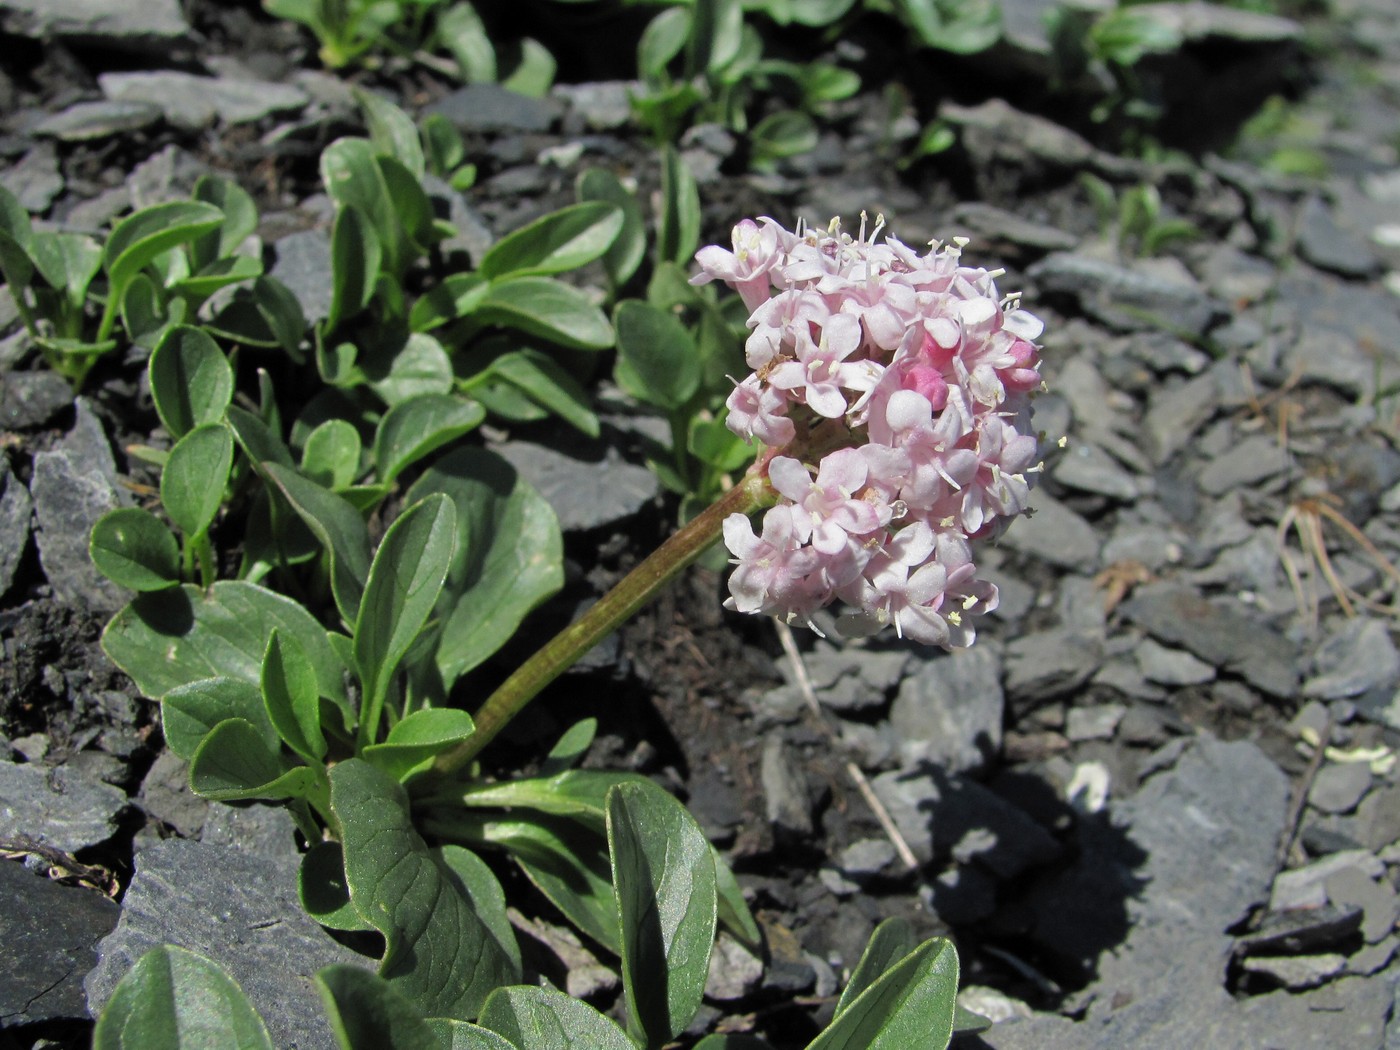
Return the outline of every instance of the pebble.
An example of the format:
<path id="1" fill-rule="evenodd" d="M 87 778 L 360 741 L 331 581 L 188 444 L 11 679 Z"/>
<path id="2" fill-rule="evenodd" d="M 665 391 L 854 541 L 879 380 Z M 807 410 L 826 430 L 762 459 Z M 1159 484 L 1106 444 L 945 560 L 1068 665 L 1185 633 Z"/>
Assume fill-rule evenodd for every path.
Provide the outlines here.
<path id="1" fill-rule="evenodd" d="M 1143 676 L 1149 680 L 1167 686 L 1181 686 L 1203 684 L 1213 681 L 1216 676 L 1215 668 L 1182 649 L 1162 645 L 1151 638 L 1144 638 L 1134 650 L 1134 657 Z"/>
<path id="2" fill-rule="evenodd" d="M 1297 908 L 1312 908 L 1324 906 L 1329 900 L 1325 885 L 1328 879 L 1337 872 L 1354 868 L 1370 880 L 1384 875 L 1385 865 L 1372 853 L 1363 849 L 1334 853 L 1304 866 L 1279 873 L 1273 883 L 1269 900 L 1270 911 L 1284 911 Z"/>
<path id="3" fill-rule="evenodd" d="M 1303 682 L 1303 695 L 1313 698 L 1330 699 L 1359 696 L 1375 691 L 1392 692 L 1400 682 L 1400 656 L 1385 624 L 1377 619 L 1364 617 L 1347 620 L 1318 646 L 1313 655 L 1312 674 Z"/>
<path id="4" fill-rule="evenodd" d="M 1320 986 L 1345 971 L 1348 961 L 1346 956 L 1336 953 L 1325 953 L 1317 955 L 1267 956 L 1252 956 L 1243 960 L 1242 967 L 1246 972 L 1268 976 L 1284 987 L 1294 991 L 1299 991 Z"/>
<path id="5" fill-rule="evenodd" d="M 171 126 L 187 131 L 196 131 L 218 123 L 234 125 L 256 121 L 275 114 L 299 111 L 310 102 L 310 97 L 298 86 L 267 81 L 200 76 L 172 71 L 105 73 L 98 76 L 99 87 L 110 102 L 154 106 Z"/>
<path id="6" fill-rule="evenodd" d="M 889 723 L 896 736 L 902 762 L 908 766 L 926 760 L 954 773 L 979 771 L 1000 751 L 1005 702 L 1002 686 L 1002 649 L 995 641 L 985 640 L 966 650 L 924 655 L 911 662 L 890 710 Z"/>
<path id="7" fill-rule="evenodd" d="M 999 541 L 1004 548 L 1038 558 L 1056 566 L 1076 572 L 1093 572 L 1098 566 L 1101 541 L 1093 526 L 1082 516 L 1049 494 L 1043 486 L 1031 491 L 1029 503 L 1031 515 L 1016 522 Z"/>
<path id="8" fill-rule="evenodd" d="M 1345 866 L 1325 877 L 1324 884 L 1326 893 L 1331 903 L 1361 907 L 1364 913 L 1360 932 L 1368 943 L 1375 944 L 1392 932 L 1400 915 L 1400 905 L 1395 890 L 1386 879 L 1372 877 L 1356 866 Z"/>
<path id="9" fill-rule="evenodd" d="M 95 101 L 77 103 L 39 122 L 33 129 L 34 134 L 55 139 L 67 143 L 87 142 L 151 128 L 162 120 L 162 110 L 149 102 L 125 101 Z"/>
<path id="10" fill-rule="evenodd" d="M 1099 705 L 1072 707 L 1067 714 L 1065 735 L 1072 743 L 1098 739 L 1111 739 L 1127 708 L 1121 704 L 1101 704 Z"/>
<path id="11" fill-rule="evenodd" d="M 814 829 L 813 799 L 805 774 L 790 752 L 780 735 L 772 734 L 765 740 L 760 767 L 760 776 L 765 802 L 765 813 L 776 832 L 797 839 L 809 837 Z"/>
<path id="12" fill-rule="evenodd" d="M 1348 813 L 1355 809 L 1370 788 L 1372 779 L 1371 772 L 1366 763 L 1328 763 L 1319 769 L 1308 794 L 1308 804 L 1324 813 L 1337 814 Z"/>

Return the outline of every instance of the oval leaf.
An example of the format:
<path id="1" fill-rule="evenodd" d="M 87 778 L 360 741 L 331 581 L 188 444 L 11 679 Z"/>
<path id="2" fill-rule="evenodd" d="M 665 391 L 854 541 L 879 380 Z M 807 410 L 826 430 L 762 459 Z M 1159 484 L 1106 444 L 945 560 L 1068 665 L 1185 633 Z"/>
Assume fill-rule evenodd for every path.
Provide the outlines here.
<path id="1" fill-rule="evenodd" d="M 589 201 L 570 206 L 544 216 L 502 238 L 483 256 L 478 269 L 485 278 L 494 279 L 510 275 L 549 275 L 575 269 L 599 258 L 612 246 L 623 226 L 624 218 L 621 209 L 603 201 Z"/>
<path id="2" fill-rule="evenodd" d="M 910 1046 L 946 1047 L 952 1033 L 958 980 L 958 959 L 950 940 L 936 937 L 925 942 L 894 965 L 856 997 L 810 1045 L 807 1050 L 904 1050 Z"/>
<path id="3" fill-rule="evenodd" d="M 607 202 L 621 209 L 623 222 L 616 238 L 603 256 L 603 263 L 615 288 L 623 285 L 635 274 L 645 255 L 646 247 L 646 232 L 645 217 L 636 195 L 628 190 L 612 172 L 601 168 L 590 168 L 579 177 L 576 192 L 581 200 Z"/>
<path id="4" fill-rule="evenodd" d="M 321 730 L 320 715 L 320 701 L 314 670 L 293 635 L 284 636 L 274 629 L 271 634 L 262 669 L 261 684 L 263 698 L 269 718 L 280 736 L 290 749 L 308 761 L 318 761 L 326 754 L 327 746 Z"/>
<path id="5" fill-rule="evenodd" d="M 701 379 L 701 364 L 693 338 L 677 317 L 642 300 L 627 299 L 617 305 L 614 315 L 618 354 L 614 376 L 622 388 L 640 400 L 669 412 L 674 412 L 695 394 Z"/>
<path id="6" fill-rule="evenodd" d="M 172 689 L 161 698 L 162 726 L 166 741 L 172 752 L 186 761 L 192 760 L 201 742 L 216 726 L 230 719 L 243 719 L 254 725 L 265 748 L 273 752 L 279 745 L 279 735 L 269 719 L 261 693 L 256 685 L 240 679 L 224 677 L 201 680 Z"/>
<path id="7" fill-rule="evenodd" d="M 224 213 L 213 205 L 197 201 L 172 201 L 147 207 L 126 218 L 114 228 L 103 249 L 103 264 L 108 274 L 111 294 L 118 299 L 131 279 L 164 252 L 219 228 L 224 222 Z"/>
<path id="8" fill-rule="evenodd" d="M 306 797 L 315 787 L 314 771 L 306 766 L 289 767 L 279 753 L 266 747 L 256 726 L 244 719 L 234 718 L 220 723 L 203 739 L 190 764 L 190 786 L 195 793 L 212 800 L 225 801 L 254 799 L 275 800 Z"/>
<path id="9" fill-rule="evenodd" d="M 353 903 L 362 916 L 385 935 L 388 948 L 379 972 L 427 1014 L 467 1020 L 475 1018 L 491 989 L 519 980 L 520 974 L 507 951 L 479 916 L 475 901 L 456 873 L 429 850 L 412 825 L 407 796 L 397 781 L 362 760 L 353 759 L 337 764 L 331 771 L 331 805 L 343 828 L 347 881 Z"/>
<path id="10" fill-rule="evenodd" d="M 476 731 L 473 721 L 466 711 L 445 708 L 437 709 L 430 708 L 413 712 L 394 726 L 384 743 L 368 746 L 363 751 L 361 756 L 400 781 L 424 763 L 430 763 L 433 757 L 470 737 Z"/>
<path id="11" fill-rule="evenodd" d="M 314 844 L 303 857 L 298 876 L 298 896 L 303 909 L 322 926 L 344 931 L 368 931 L 374 928 L 360 916 L 351 901 L 344 871 L 343 851 L 340 842 L 327 841 Z"/>
<path id="12" fill-rule="evenodd" d="M 413 504 L 389 527 L 372 563 L 353 631 L 355 658 L 364 692 L 362 711 L 367 712 L 360 728 L 362 742 L 372 741 L 377 730 L 378 714 L 392 675 L 427 620 L 441 592 L 456 546 L 456 513 L 451 501 L 443 495 L 431 495 Z"/>
<path id="13" fill-rule="evenodd" d="M 268 1031 L 236 982 L 221 967 L 182 948 L 164 945 L 145 953 L 117 985 L 95 1027 L 92 1045 L 95 1050 L 274 1050 Z"/>
<path id="14" fill-rule="evenodd" d="M 169 529 L 149 512 L 140 508 L 120 508 L 103 515 L 93 527 L 89 544 L 90 557 L 98 570 L 118 585 L 137 591 L 156 591 L 179 582 L 179 544 Z"/>
<path id="15" fill-rule="evenodd" d="M 410 398 L 395 405 L 381 418 L 374 440 L 374 457 L 377 474 L 382 482 L 391 482 L 409 466 L 478 426 L 485 419 L 485 409 L 478 403 L 449 395 L 430 393 Z"/>
<path id="16" fill-rule="evenodd" d="M 629 1029 L 645 1046 L 661 1046 L 684 1030 L 699 1008 L 706 984 L 717 919 L 717 885 L 710 844 L 685 808 L 662 789 L 644 780 L 615 786 L 607 795 L 607 828 L 622 935 L 621 965 L 629 1013 Z"/>
<path id="17" fill-rule="evenodd" d="M 169 454 L 160 479 L 161 500 L 173 523 L 188 537 L 202 536 L 207 532 L 221 505 L 233 462 L 233 435 L 224 424 L 212 423 L 195 427 L 176 442 Z"/>
<path id="18" fill-rule="evenodd" d="M 481 324 L 493 324 L 515 329 L 571 349 L 594 350 L 607 349 L 613 345 L 614 335 L 606 316 L 581 291 L 548 277 L 510 277 L 491 284 L 472 316 Z"/>
<path id="19" fill-rule="evenodd" d="M 587 1004 L 551 988 L 520 986 L 497 989 L 488 999 L 480 1020 L 482 1026 L 500 1034 L 522 1050 L 637 1050 L 636 1046 L 614 1022 Z"/>
<path id="20" fill-rule="evenodd" d="M 556 516 L 546 501 L 500 456 L 482 449 L 460 448 L 441 456 L 410 489 L 409 500 L 419 500 L 431 493 L 444 493 L 456 506 L 461 542 L 456 549 L 438 612 L 444 618 L 436 660 L 446 688 L 499 649 L 512 636 L 526 615 L 563 586 L 563 544 Z"/>
<path id="21" fill-rule="evenodd" d="M 344 1050 L 435 1050 L 440 1044 L 417 1006 L 379 976 L 358 966 L 339 964 L 321 969 L 314 978 L 326 1007 L 330 1024 Z"/>
<path id="22" fill-rule="evenodd" d="M 176 441 L 198 426 L 222 421 L 232 399 L 234 384 L 233 372 L 225 356 L 214 341 L 202 328 L 177 324 L 166 332 L 154 349 L 149 360 L 148 373 L 152 396 L 162 423 Z"/>

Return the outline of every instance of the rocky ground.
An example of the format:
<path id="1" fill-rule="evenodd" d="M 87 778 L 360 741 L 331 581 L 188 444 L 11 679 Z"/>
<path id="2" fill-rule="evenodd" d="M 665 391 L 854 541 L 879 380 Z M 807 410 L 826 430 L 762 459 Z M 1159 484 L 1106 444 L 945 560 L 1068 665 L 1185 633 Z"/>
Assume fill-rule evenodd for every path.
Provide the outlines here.
<path id="1" fill-rule="evenodd" d="M 559 684 L 515 743 L 588 712 L 604 726 L 595 763 L 652 773 L 681 794 L 738 872 L 769 935 L 767 968 L 723 940 L 700 1030 L 756 1030 L 785 1048 L 811 1037 L 876 922 L 895 914 L 959 941 L 968 1005 L 998 1020 L 981 1045 L 1012 1048 L 1397 1047 L 1400 681 L 1394 604 L 1400 573 L 1400 23 L 1388 0 L 1340 0 L 1297 23 L 1181 5 L 1188 44 L 1160 62 L 1176 92 L 1164 132 L 1192 151 L 1143 160 L 1105 151 L 1076 105 L 1045 102 L 1044 3 L 1006 3 L 1009 40 L 978 79 L 967 62 L 938 110 L 960 136 L 955 150 L 902 170 L 894 164 L 919 122 L 871 91 L 839 113 L 816 151 L 762 177 L 734 170 L 732 136 L 713 126 L 689 134 L 684 155 L 700 181 L 709 238 L 750 213 L 814 220 L 878 210 L 906 242 L 963 234 L 1045 320 L 1046 393 L 1036 404 L 1048 459 L 1034 508 L 990 554 L 1002 602 L 973 649 L 950 656 L 887 643 L 839 646 L 804 635 L 790 654 L 772 626 L 721 612 L 721 578 L 702 569 Z M 0 851 L 19 863 L 0 864 L 0 1046 L 86 1046 L 90 1015 L 145 946 L 174 941 L 223 961 L 267 1016 L 280 1045 L 328 1046 L 309 985 L 287 996 L 287 978 L 354 954 L 301 914 L 294 893 L 295 840 L 280 810 L 211 806 L 188 794 L 181 763 L 163 749 L 151 707 L 101 655 L 96 635 L 118 602 L 86 563 L 86 528 L 106 508 L 131 499 L 126 448 L 155 425 L 136 360 L 99 370 L 77 400 L 14 333 L 0 344 L 0 744 Z M 344 83 L 312 70 L 306 40 L 247 6 L 0 1 L 0 179 L 37 219 L 97 231 L 128 206 L 184 195 L 203 170 L 230 172 L 259 197 L 268 256 L 312 319 L 327 309 L 328 203 L 317 194 L 314 155 L 356 121 Z M 628 124 L 624 84 L 579 82 L 535 101 L 411 74 L 369 80 L 411 108 L 445 113 L 466 133 L 482 177 L 453 211 L 467 251 L 571 199 L 575 171 L 599 163 L 655 186 L 654 155 Z M 499 435 L 501 451 L 554 502 L 567 534 L 573 600 L 586 600 L 661 538 L 674 511 L 636 453 L 637 414 L 618 402 L 596 448 L 539 429 Z M 1147 184 L 1200 235 L 1155 252 L 1096 213 L 1085 172 L 1122 195 Z M 550 926 L 531 932 L 545 973 L 605 1007 L 617 993 L 616 974 Z M 1235 105 L 1276 93 L 1298 99 L 1273 125 L 1240 135 Z M 1316 175 L 1279 174 L 1283 156 L 1326 162 Z M 18 328 L 8 293 L 0 293 L 0 333 Z M 862 784 L 887 811 L 898 834 L 883 831 Z"/>

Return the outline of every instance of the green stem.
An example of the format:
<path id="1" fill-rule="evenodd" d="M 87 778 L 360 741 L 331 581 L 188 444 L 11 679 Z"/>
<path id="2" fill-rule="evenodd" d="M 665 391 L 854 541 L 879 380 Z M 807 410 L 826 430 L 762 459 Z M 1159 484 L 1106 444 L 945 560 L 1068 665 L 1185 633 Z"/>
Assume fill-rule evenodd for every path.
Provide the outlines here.
<path id="1" fill-rule="evenodd" d="M 674 534 L 579 618 L 557 635 L 507 679 L 486 701 L 474 717 L 477 730 L 468 740 L 440 756 L 435 764 L 438 773 L 450 773 L 470 762 L 533 697 L 650 601 L 676 574 L 706 550 L 721 533 L 723 521 L 734 513 L 749 515 L 776 502 L 776 495 L 766 477 L 766 462 L 762 461 L 744 479 Z"/>

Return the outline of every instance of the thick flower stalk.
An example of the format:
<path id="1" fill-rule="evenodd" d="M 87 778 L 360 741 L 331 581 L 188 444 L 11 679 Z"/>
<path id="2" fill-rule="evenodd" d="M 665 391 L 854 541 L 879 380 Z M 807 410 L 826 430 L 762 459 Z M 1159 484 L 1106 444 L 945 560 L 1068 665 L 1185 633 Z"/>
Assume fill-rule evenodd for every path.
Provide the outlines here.
<path id="1" fill-rule="evenodd" d="M 780 500 L 766 512 L 756 533 L 747 514 L 733 513 L 723 523 L 724 542 L 735 558 L 728 607 L 810 625 L 815 610 L 841 600 L 851 611 L 837 622 L 844 635 L 870 634 L 890 625 L 901 635 L 944 647 L 968 646 L 975 635 L 968 617 L 996 608 L 997 587 L 977 578 L 971 542 L 994 535 L 1026 509 L 1030 474 L 1038 466 L 1038 441 L 1029 428 L 1031 394 L 1041 386 L 1037 344 L 1043 323 L 996 289 L 998 273 L 962 265 L 962 239 L 921 254 L 892 238 L 879 239 L 882 219 L 867 238 L 863 216 L 860 236 L 849 236 L 835 219 L 826 231 L 786 230 L 770 219 L 744 220 L 733 230 L 733 252 L 714 246 L 699 251 L 697 285 L 718 279 L 739 291 L 751 313 L 745 358 L 753 372 L 737 384 L 728 401 L 730 429 L 770 448 L 759 460 Z"/>

